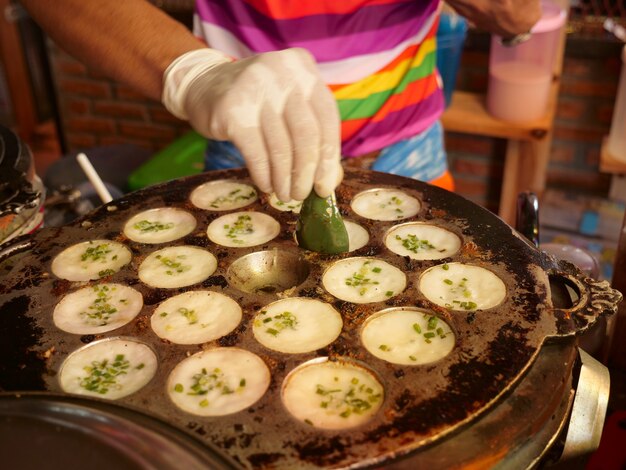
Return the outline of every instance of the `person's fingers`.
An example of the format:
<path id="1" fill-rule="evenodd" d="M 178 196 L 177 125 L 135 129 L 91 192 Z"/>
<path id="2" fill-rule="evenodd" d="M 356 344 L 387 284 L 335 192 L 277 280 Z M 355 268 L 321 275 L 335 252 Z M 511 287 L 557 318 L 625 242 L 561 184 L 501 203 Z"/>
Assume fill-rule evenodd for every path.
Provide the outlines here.
<path id="1" fill-rule="evenodd" d="M 295 92 L 288 100 L 284 115 L 286 124 L 290 133 L 294 156 L 291 183 L 291 199 L 302 200 L 306 198 L 312 189 L 320 158 L 320 123 L 316 121 L 316 115 L 300 93 Z"/>
<path id="2" fill-rule="evenodd" d="M 320 159 L 314 179 L 316 193 L 321 197 L 328 197 L 341 181 L 343 175 L 343 171 L 341 165 L 341 131 L 340 118 L 336 102 L 330 91 L 321 83 L 322 88 L 317 94 L 318 98 L 311 101 L 311 106 L 320 126 L 320 141 L 319 145 Z"/>
<path id="3" fill-rule="evenodd" d="M 329 197 L 341 182 L 343 178 L 344 174 L 343 168 L 338 161 L 335 165 L 328 165 L 328 173 L 325 177 L 314 184 L 314 188 L 316 193 L 321 197 Z"/>
<path id="4" fill-rule="evenodd" d="M 285 123 L 284 118 L 269 107 L 265 107 L 261 115 L 261 125 L 265 147 L 269 160 L 271 179 L 271 185 L 278 198 L 283 201 L 289 201 L 291 190 L 291 180 L 293 153 L 289 129 Z"/>
<path id="5" fill-rule="evenodd" d="M 241 153 L 245 159 L 248 170 L 253 181 L 262 192 L 269 193 L 273 192 L 270 163 L 261 129 L 256 127 L 250 128 L 237 128 L 232 131 L 231 136 L 231 140 Z"/>

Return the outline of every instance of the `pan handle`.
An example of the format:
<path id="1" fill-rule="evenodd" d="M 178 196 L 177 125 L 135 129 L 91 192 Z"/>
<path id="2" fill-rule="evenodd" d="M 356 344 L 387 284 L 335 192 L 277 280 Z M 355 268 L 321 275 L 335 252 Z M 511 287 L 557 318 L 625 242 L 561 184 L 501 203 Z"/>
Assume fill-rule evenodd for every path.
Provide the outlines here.
<path id="1" fill-rule="evenodd" d="M 562 462 L 588 455 L 599 447 L 601 437 L 608 404 L 608 400 L 610 388 L 610 378 L 608 369 L 602 364 L 581 349 L 578 349 L 581 364 L 574 402 L 572 408 L 564 446 L 560 461 Z"/>
<path id="2" fill-rule="evenodd" d="M 558 261 L 558 265 L 561 269 L 549 272 L 550 283 L 553 294 L 553 301 L 557 292 L 563 292 L 570 297 L 570 305 L 555 305 L 553 313 L 557 321 L 557 335 L 564 336 L 581 333 L 585 331 L 595 323 L 601 317 L 616 314 L 619 302 L 621 302 L 623 297 L 622 293 L 612 287 L 607 280 L 599 281 L 587 276 L 572 264 L 566 261 Z"/>
<path id="3" fill-rule="evenodd" d="M 525 191 L 518 194 L 517 200 L 515 229 L 519 232 L 531 243 L 537 248 L 539 245 L 539 207 L 537 195 L 529 191 Z"/>

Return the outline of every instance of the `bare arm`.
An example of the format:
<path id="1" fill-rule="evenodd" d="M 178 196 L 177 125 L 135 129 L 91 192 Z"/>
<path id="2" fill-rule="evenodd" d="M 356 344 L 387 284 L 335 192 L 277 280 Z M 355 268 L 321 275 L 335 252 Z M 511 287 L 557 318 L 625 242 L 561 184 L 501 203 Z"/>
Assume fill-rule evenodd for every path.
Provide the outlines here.
<path id="1" fill-rule="evenodd" d="M 186 28 L 144 0 L 21 0 L 33 17 L 59 45 L 86 64 L 119 81 L 126 83 L 145 95 L 161 101 L 177 117 L 188 120 L 197 131 L 208 138 L 232 141 L 242 153 L 254 182 L 264 192 L 275 192 L 281 200 L 303 199 L 314 189 L 322 197 L 328 197 L 341 180 L 343 174 L 340 159 L 340 121 L 336 102 L 320 75 L 313 58 L 308 52 L 298 48 L 260 54 L 234 62 L 220 52 L 208 48 L 194 37 Z"/>
<path id="2" fill-rule="evenodd" d="M 480 28 L 504 37 L 509 37 L 529 31 L 534 24 L 538 21 L 541 15 L 541 9 L 539 0 L 447 0 L 447 3 L 463 16 Z"/>
<path id="3" fill-rule="evenodd" d="M 21 0 L 32 16 L 57 44 L 90 67 L 130 86 L 149 97 L 159 100 L 161 96 L 163 74 L 168 65 L 176 58 L 185 52 L 205 47 L 187 28 L 144 0 Z"/>

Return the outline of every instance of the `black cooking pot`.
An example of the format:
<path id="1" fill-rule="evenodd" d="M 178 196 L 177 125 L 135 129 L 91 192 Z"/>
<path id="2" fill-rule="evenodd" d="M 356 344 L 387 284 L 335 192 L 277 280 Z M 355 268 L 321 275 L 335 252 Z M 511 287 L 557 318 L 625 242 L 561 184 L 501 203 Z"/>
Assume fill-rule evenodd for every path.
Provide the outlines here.
<path id="1" fill-rule="evenodd" d="M 43 206 L 45 192 L 42 184 L 35 172 L 33 156 L 27 146 L 20 140 L 16 134 L 9 129 L 0 125 L 0 243 L 18 235 L 28 233 L 38 227 L 42 221 L 42 217 L 39 213 Z"/>
<path id="2" fill-rule="evenodd" d="M 67 354 L 100 337 L 132 336 L 156 350 L 160 361 L 157 375 L 144 389 L 117 401 L 119 405 L 141 410 L 209 441 L 245 466 L 258 468 L 347 467 L 387 464 L 401 466 L 409 458 L 410 464 L 446 468 L 455 463 L 492 465 L 514 457 L 521 443 L 549 431 L 531 453 L 535 460 L 561 429 L 571 405 L 572 383 L 577 361 L 576 336 L 594 324 L 599 317 L 614 313 L 622 296 L 607 284 L 586 277 L 572 265 L 546 256 L 490 212 L 454 194 L 408 178 L 362 170 L 349 170 L 336 195 L 342 215 L 362 225 L 370 234 L 369 244 L 351 253 L 332 256 L 300 251 L 292 237 L 297 215 L 273 209 L 265 195 L 244 209 L 268 213 L 281 224 L 281 235 L 261 247 L 228 248 L 214 244 L 206 237 L 206 225 L 223 213 L 200 210 L 188 201 L 192 189 L 209 180 L 230 179 L 251 183 L 246 169 L 213 172 L 172 181 L 127 195 L 66 226 L 45 229 L 0 247 L 0 336 L 0 389 L 7 392 L 33 390 L 63 393 L 55 376 Z M 244 292 L 228 282 L 231 263 L 250 253 L 274 250 L 295 254 L 308 268 L 308 277 L 290 288 L 288 296 L 314 297 L 332 304 L 341 314 L 345 325 L 339 338 L 325 348 L 308 354 L 286 355 L 265 349 L 254 340 L 249 323 L 255 311 L 278 298 L 280 292 Z M 101 238 L 122 242 L 132 251 L 132 262 L 105 280 L 131 285 L 144 295 L 144 308 L 133 322 L 108 334 L 80 336 L 61 332 L 53 325 L 51 311 L 61 298 L 84 284 L 57 279 L 49 270 L 53 258 L 71 244 Z M 377 373 L 385 387 L 385 400 L 379 413 L 365 425 L 346 431 L 318 430 L 294 420 L 286 411 L 280 399 L 280 384 L 294 367 L 319 357 L 365 363 Z M 248 410 L 220 418 L 199 418 L 176 409 L 163 390 L 170 369 L 191 353 L 215 346 L 238 346 L 259 355 L 272 370 L 272 383 L 267 393 Z M 210 250 L 219 260 L 217 271 L 201 284 L 178 290 L 154 289 L 138 281 L 137 266 L 155 247 L 128 240 L 121 231 L 125 221 L 140 211 L 164 206 L 182 208 L 194 215 L 198 223 L 195 232 L 168 245 L 195 245 Z M 436 363 L 413 367 L 393 365 L 372 356 L 361 346 L 359 332 L 365 319 L 381 309 L 411 305 L 431 311 L 447 322 L 457 335 L 454 351 Z M 421 262 L 398 256 L 387 249 L 383 242 L 386 231 L 396 223 L 362 219 L 349 206 L 356 193 L 377 188 L 397 188 L 420 200 L 422 210 L 415 216 L 401 222 L 420 221 L 442 226 L 462 239 L 461 251 L 448 259 Z M 192 288 L 219 291 L 238 301 L 244 312 L 244 320 L 233 332 L 209 344 L 194 346 L 173 345 L 157 338 L 146 325 L 157 304 L 172 295 Z M 498 306 L 484 311 L 453 311 L 431 303 L 417 285 L 420 274 L 430 267 L 446 262 L 468 263 L 489 269 L 505 282 L 508 297 Z M 377 257 L 405 271 L 409 281 L 403 294 L 376 304 L 355 304 L 336 299 L 320 288 L 323 271 L 337 260 L 352 256 Z M 575 293 L 573 302 L 555 306 L 551 293 L 556 285 Z"/>

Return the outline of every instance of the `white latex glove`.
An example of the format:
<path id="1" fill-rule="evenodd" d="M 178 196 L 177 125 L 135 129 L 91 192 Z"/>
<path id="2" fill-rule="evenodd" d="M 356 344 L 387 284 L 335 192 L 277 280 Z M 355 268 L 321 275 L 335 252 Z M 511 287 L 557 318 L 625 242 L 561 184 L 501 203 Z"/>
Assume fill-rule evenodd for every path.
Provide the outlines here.
<path id="1" fill-rule="evenodd" d="M 188 120 L 199 133 L 209 138 L 232 141 L 242 154 L 255 184 L 264 192 L 275 192 L 282 201 L 303 200 L 314 187 L 319 196 L 327 197 L 340 182 L 343 174 L 340 162 L 340 120 L 335 100 L 321 78 L 311 55 L 303 49 L 292 49 L 261 54 L 234 62 L 218 51 L 206 48 L 192 51 L 178 57 L 164 73 L 163 104 L 177 117 Z"/>

